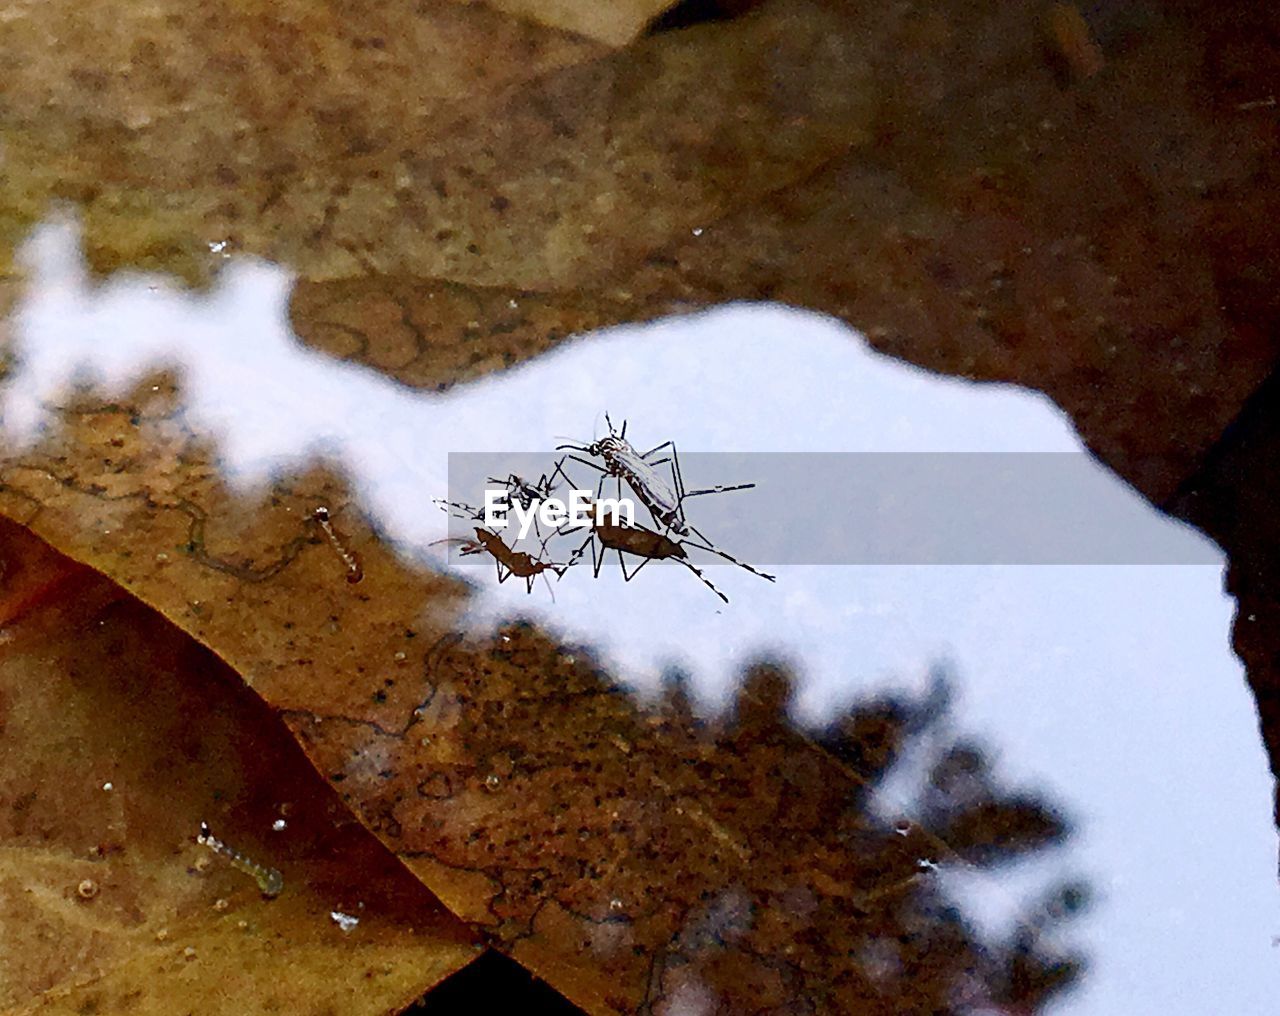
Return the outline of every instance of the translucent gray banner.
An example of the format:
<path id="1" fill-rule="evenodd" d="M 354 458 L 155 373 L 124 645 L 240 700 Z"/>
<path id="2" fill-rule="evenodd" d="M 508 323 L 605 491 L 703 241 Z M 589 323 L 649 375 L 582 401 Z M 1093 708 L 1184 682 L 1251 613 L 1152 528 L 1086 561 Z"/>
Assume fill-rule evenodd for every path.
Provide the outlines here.
<path id="1" fill-rule="evenodd" d="M 502 491 L 512 474 L 534 485 L 560 462 L 572 485 L 595 496 L 602 478 L 605 497 L 631 497 L 636 503 L 635 523 L 696 544 L 699 537 L 755 566 L 794 564 L 871 565 L 1080 565 L 1219 564 L 1219 553 L 1209 541 L 1189 527 L 1156 511 L 1131 489 L 1084 453 L 680 453 L 678 463 L 685 490 L 753 483 L 752 489 L 687 497 L 680 506 L 691 533 L 683 537 L 655 521 L 628 481 L 600 473 L 601 459 L 584 453 L 537 453 L 458 453 L 449 455 L 449 501 L 482 509 L 486 490 Z M 556 560 L 578 547 L 589 534 L 582 530 L 548 540 L 548 555 Z M 541 549 L 533 531 L 519 542 L 514 518 L 510 528 L 496 531 L 507 544 L 538 557 Z M 449 530 L 457 540 L 474 539 L 475 521 L 458 517 L 466 511 L 455 507 Z M 653 465 L 664 484 L 675 488 L 672 461 Z M 570 486 L 558 475 L 551 495 L 567 501 Z M 701 564 L 725 563 L 714 556 L 694 550 L 689 555 Z"/>

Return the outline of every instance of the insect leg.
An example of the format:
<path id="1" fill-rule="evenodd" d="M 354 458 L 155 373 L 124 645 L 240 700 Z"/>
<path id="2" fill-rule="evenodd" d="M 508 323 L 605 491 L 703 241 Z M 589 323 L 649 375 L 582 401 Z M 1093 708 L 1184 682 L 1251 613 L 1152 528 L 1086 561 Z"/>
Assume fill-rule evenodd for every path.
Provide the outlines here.
<path id="1" fill-rule="evenodd" d="M 635 569 L 628 574 L 623 556 L 621 550 L 618 550 L 619 563 L 623 573 L 625 581 L 630 581 L 654 558 L 645 557 Z"/>
<path id="2" fill-rule="evenodd" d="M 651 466 L 668 464 L 676 497 L 675 518 L 681 525 L 677 527 L 667 526 L 680 532 L 685 523 L 685 518 L 682 506 L 686 496 L 683 478 L 679 464 L 678 453 L 674 440 L 668 440 L 644 453 L 641 457 Z M 650 455 L 669 448 L 670 455 L 658 460 L 649 460 Z"/>
<path id="3" fill-rule="evenodd" d="M 566 457 L 562 456 L 555 466 L 552 473 L 551 479 L 554 480 L 557 474 L 572 488 L 576 487 L 563 468 Z"/>
<path id="4" fill-rule="evenodd" d="M 673 480 L 678 500 L 682 500 L 684 496 L 684 487 L 682 475 L 679 465 L 678 454 L 674 440 L 668 440 L 644 453 L 641 458 L 647 461 L 654 466 L 669 463 L 671 467 Z M 670 455 L 659 460 L 650 460 L 650 456 L 658 452 L 670 448 Z"/>
<path id="5" fill-rule="evenodd" d="M 454 508 L 458 509 L 464 513 L 463 515 L 455 515 L 455 517 L 461 517 L 471 519 L 479 519 L 483 518 L 483 513 L 478 509 L 465 503 L 453 502 L 438 498 L 433 499 L 435 503 L 448 513 L 448 508 Z"/>
<path id="6" fill-rule="evenodd" d="M 598 541 L 592 541 L 592 548 L 593 570 L 593 577 L 598 579 L 600 572 L 607 550 L 601 544 L 597 557 L 597 545 Z M 595 535 L 593 530 L 593 539 Z"/>
<path id="7" fill-rule="evenodd" d="M 569 455 L 567 458 L 603 473 L 608 473 L 607 469 L 593 462 L 575 455 Z M 562 448 L 567 446 L 558 446 Z"/>
<path id="8" fill-rule="evenodd" d="M 725 603 L 729 603 L 728 597 L 722 592 L 703 574 L 701 570 L 686 560 L 679 558 L 675 558 L 682 564 L 695 574 L 703 583 Z"/>
<path id="9" fill-rule="evenodd" d="M 596 538 L 593 530 L 583 543 L 570 557 L 566 565 L 558 572 L 558 576 L 562 578 L 565 572 L 576 563 L 588 546 Z"/>
<path id="10" fill-rule="evenodd" d="M 558 577 L 562 576 L 569 566 L 568 563 L 560 565 L 551 560 L 547 560 L 546 563 L 547 568 L 556 573 Z M 544 557 L 547 552 L 547 544 L 551 538 L 557 535 L 561 535 L 558 529 L 552 531 L 542 542 L 538 557 L 539 562 L 543 561 Z"/>
<path id="11" fill-rule="evenodd" d="M 758 570 L 752 566 L 735 558 L 731 555 L 715 546 L 699 531 L 690 526 L 690 529 L 700 537 L 703 543 L 687 539 L 681 542 L 712 553 L 760 577 L 772 582 L 776 582 L 776 576 Z"/>
<path id="12" fill-rule="evenodd" d="M 747 484 L 727 485 L 723 485 L 709 488 L 683 492 L 681 496 L 683 500 L 691 497 L 714 493 L 723 493 L 754 488 L 756 483 L 745 483 Z"/>
<path id="13" fill-rule="evenodd" d="M 648 460 L 650 456 L 657 452 L 670 447 L 674 450 L 674 441 L 668 440 L 643 453 L 640 457 L 643 459 Z M 658 464 L 655 461 L 653 464 Z"/>

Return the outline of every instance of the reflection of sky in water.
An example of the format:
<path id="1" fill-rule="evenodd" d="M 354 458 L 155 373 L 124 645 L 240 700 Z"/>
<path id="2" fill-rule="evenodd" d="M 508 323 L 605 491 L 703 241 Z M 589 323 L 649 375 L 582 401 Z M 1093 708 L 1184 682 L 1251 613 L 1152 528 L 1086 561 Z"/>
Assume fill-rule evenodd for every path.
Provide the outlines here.
<path id="1" fill-rule="evenodd" d="M 1093 966 L 1060 1012 L 1269 1012 L 1280 987 L 1280 959 L 1270 939 L 1280 932 L 1270 786 L 1251 699 L 1228 642 L 1231 611 L 1218 566 L 1173 567 L 780 567 L 776 586 L 727 566 L 710 572 L 733 601 L 725 607 L 682 568 L 653 567 L 625 587 L 616 569 L 571 572 L 551 600 L 540 586 L 530 598 L 517 580 L 498 588 L 487 571 L 465 570 L 485 591 L 477 609 L 486 618 L 519 609 L 567 637 L 596 644 L 639 688 L 652 688 L 663 666 L 680 662 L 708 703 L 725 700 L 739 665 L 765 650 L 780 654 L 801 672 L 799 714 L 814 722 L 848 700 L 894 684 L 923 688 L 930 663 L 950 660 L 961 686 L 957 725 L 991 740 L 999 779 L 1039 783 L 1079 821 L 1069 866 L 1095 882 L 1101 901 L 1079 927 Z M 43 228 L 25 252 L 41 283 L 17 314 L 22 372 L 6 393 L 7 440 L 33 435 L 41 399 L 86 368 L 117 390 L 158 364 L 183 364 L 193 425 L 217 433 L 233 479 L 250 485 L 318 450 L 344 465 L 368 514 L 407 550 L 445 536 L 447 523 L 430 498 L 444 495 L 447 451 L 545 450 L 559 437 L 583 439 L 603 432 L 603 411 L 631 420 L 628 436 L 643 448 L 672 436 L 687 451 L 1072 451 L 1080 446 L 1067 420 L 1044 398 L 1021 390 L 942 379 L 874 355 L 838 323 L 782 309 L 736 307 L 652 326 L 625 328 L 561 348 L 523 367 L 440 396 L 414 393 L 376 375 L 296 348 L 285 322 L 289 277 L 277 268 L 233 259 L 212 295 L 190 298 L 159 278 L 121 277 L 96 292 L 86 288 L 71 227 Z M 1010 894 L 977 884 L 966 904 L 999 917 Z M 1020 892 L 1060 869 L 1041 860 L 1006 880 Z M 438 546 L 419 553 L 439 566 L 446 556 Z M 1150 526 L 1177 527 L 1151 510 Z"/>

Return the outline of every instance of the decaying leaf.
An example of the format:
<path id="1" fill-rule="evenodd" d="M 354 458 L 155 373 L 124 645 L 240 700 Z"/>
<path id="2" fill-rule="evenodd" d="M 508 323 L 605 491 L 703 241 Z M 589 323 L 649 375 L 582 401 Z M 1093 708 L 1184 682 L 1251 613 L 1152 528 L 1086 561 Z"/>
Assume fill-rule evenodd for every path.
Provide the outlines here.
<path id="1" fill-rule="evenodd" d="M 68 563 L 11 522 L 0 523 L 0 598 L 5 612 L 0 674 L 0 1012 L 175 1013 L 315 1012 L 378 1013 L 397 1008 L 472 959 L 478 951 L 470 935 L 362 829 L 316 776 L 278 723 L 220 661 L 98 574 Z M 248 854 L 283 872 L 284 891 L 267 901 L 254 882 L 196 844 L 194 836 L 205 819 Z M 329 916 L 333 909 L 359 916 L 358 928 L 345 934 Z"/>
<path id="2" fill-rule="evenodd" d="M 25 4 L 1 18 L 0 196 L 5 254 L 54 197 L 82 205 L 95 266 L 148 265 L 203 279 L 228 251 L 273 256 L 299 271 L 292 321 L 304 340 L 422 387 L 443 387 L 528 358 L 577 330 L 740 298 L 775 299 L 839 315 L 891 354 L 952 373 L 1035 384 L 1069 410 L 1093 448 L 1152 499 L 1164 499 L 1183 481 L 1274 360 L 1279 309 L 1275 122 L 1248 105 L 1272 89 L 1277 59 L 1255 21 L 1277 15 L 1138 4 L 1080 16 L 1057 46 L 1076 46 L 1074 75 L 1046 54 L 1044 8 L 993 1 L 924 7 L 771 1 L 737 19 L 610 45 L 473 5 L 173 5 Z M 1037 803 L 991 794 L 957 815 L 941 795 L 928 827 L 904 836 L 874 826 L 860 806 L 889 763 L 847 733 L 820 747 L 775 723 L 783 694 L 759 673 L 733 724 L 709 729 L 676 708 L 642 711 L 579 649 L 515 626 L 487 641 L 458 639 L 461 584 L 408 569 L 375 541 L 329 476 L 294 476 L 254 506 L 234 501 L 219 484 L 211 454 L 162 390 L 113 405 L 76 404 L 37 452 L 0 459 L 0 510 L 133 592 L 220 655 L 287 723 L 347 804 L 454 912 L 592 1011 L 646 1011 L 718 995 L 737 1008 L 804 1002 L 825 1011 L 933 1011 L 964 984 L 997 1002 L 1041 999 L 1075 973 L 1038 955 L 1032 931 L 1005 945 L 984 943 L 946 914 L 917 862 L 942 852 L 985 865 L 1016 841 L 1034 848 L 1063 831 Z M 198 893 L 224 876 L 230 914 L 279 915 L 298 969 L 337 933 L 292 895 L 264 904 L 236 871 L 155 876 L 139 891 L 127 866 L 90 896 L 65 894 L 85 865 L 125 865 L 130 851 L 91 862 L 18 854 L 17 885 L 40 884 L 50 912 L 88 936 L 126 887 L 146 939 L 157 920 L 212 938 L 188 960 L 156 942 L 88 991 L 122 990 L 145 972 L 149 990 L 240 966 Z M 89 726 L 89 703 L 124 721 L 161 687 L 182 703 L 195 693 L 155 666 L 128 697 L 66 684 L 68 718 L 46 736 Z M 364 563 L 364 582 L 350 586 L 305 517 L 315 503 L 330 504 Z M 189 823 L 140 795 L 148 854 L 158 862 L 181 855 Z M 49 825 L 121 821 L 109 793 L 70 783 L 79 810 L 50 809 Z M 139 608 L 113 605 L 117 637 L 145 661 L 174 641 L 137 639 Z M 15 1000 L 53 987 L 44 969 L 24 972 Z M 851 719 L 882 733 L 897 723 L 888 707 Z M 68 977 L 110 964 L 110 935 Z M 263 818 L 244 827 L 245 850 L 270 847 Z M 938 761 L 937 783 L 973 759 L 961 753 Z M 14 610 L 44 611 L 39 588 Z M 159 763 L 127 783 L 173 775 Z"/>
<path id="3" fill-rule="evenodd" d="M 930 368 L 972 378 L 1013 381 L 1042 389 L 1071 414 L 1085 439 L 1110 465 L 1155 501 L 1164 501 L 1190 472 L 1274 362 L 1279 287 L 1259 284 L 1280 256 L 1271 222 L 1280 214 L 1271 124 L 1219 109 L 1247 93 L 1255 66 L 1243 59 L 1228 72 L 1205 63 L 1197 25 L 1144 13 L 1129 25 L 1105 25 L 1120 50 L 1111 71 L 1064 88 L 1043 55 L 1040 25 L 1030 10 L 1004 3 L 971 17 L 942 9 L 891 23 L 887 12 L 854 14 L 830 30 L 854 35 L 871 20 L 898 63 L 878 51 L 866 82 L 876 101 L 863 130 L 806 176 L 765 191 L 744 187 L 725 205 L 684 205 L 697 213 L 660 231 L 628 225 L 628 257 L 619 258 L 607 234 L 592 234 L 607 276 L 585 266 L 567 284 L 514 271 L 506 278 L 448 271 L 446 281 L 372 278 L 329 283 L 303 280 L 294 294 L 293 323 L 302 338 L 416 385 L 439 387 L 517 362 L 582 329 L 655 317 L 738 299 L 774 300 L 831 313 L 863 331 L 879 350 Z M 732 172 L 702 152 L 698 174 Z M 718 26 L 705 26 L 693 38 L 717 39 Z M 509 266 L 533 254 L 530 246 L 510 255 Z M 657 223 L 660 209 L 645 206 L 647 220 Z M 708 42 L 701 58 L 718 66 Z"/>
<path id="4" fill-rule="evenodd" d="M 221 258 L 210 258 L 209 243 L 229 243 L 230 248 L 294 259 L 311 247 L 333 268 L 359 269 L 351 257 L 320 241 L 335 210 L 345 204 L 360 217 L 380 207 L 390 212 L 415 187 L 410 163 L 428 139 L 447 138 L 459 116 L 519 81 L 598 56 L 605 48 L 587 39 L 503 15 L 483 5 L 441 2 L 407 5 L 365 0 L 333 6 L 272 0 L 192 6 L 165 0 L 150 5 L 15 4 L 0 23 L 0 50 L 8 73 L 0 113 L 0 198 L 5 254 L 52 199 L 79 200 L 86 210 L 90 256 L 103 271 L 124 264 L 158 265 L 198 279 Z"/>
<path id="5" fill-rule="evenodd" d="M 1082 8 L 985 2 L 919 8 L 771 0 L 733 18 L 608 47 L 479 5 L 440 1 L 407 8 L 382 4 L 182 7 L 29 4 L 0 22 L 0 54 L 11 69 L 0 108 L 5 154 L 0 180 L 8 248 L 54 196 L 84 205 L 91 256 L 100 268 L 146 263 L 200 278 L 229 251 L 263 254 L 287 262 L 304 278 L 293 317 L 301 336 L 421 384 L 439 386 L 520 360 L 577 329 L 738 298 L 777 299 L 835 314 L 863 330 L 880 349 L 935 369 L 1039 386 L 1072 413 L 1090 446 L 1149 497 L 1163 502 L 1185 477 L 1268 369 L 1277 351 L 1276 130 L 1257 98 L 1272 92 L 1277 63 L 1263 27 L 1274 11 L 1236 15 L 1233 4 Z M 1087 74 L 1058 74 L 1064 44 Z"/>
<path id="6" fill-rule="evenodd" d="M 330 483 L 317 475 L 277 486 L 259 507 L 237 503 L 222 489 L 195 436 L 146 384 L 134 402 L 63 413 L 59 435 L 36 455 L 0 469 L 0 506 L 60 548 L 106 572 L 216 651 L 284 718 L 308 754 L 347 804 L 456 915 L 591 1012 L 647 1012 L 699 991 L 740 1012 L 765 999 L 777 1007 L 809 1002 L 826 1011 L 931 1011 L 962 987 L 983 997 L 1039 998 L 1074 977 L 1075 961 L 1059 968 L 1028 947 L 1018 953 L 1044 980 L 1012 980 L 1013 955 L 951 920 L 931 879 L 932 863 L 990 864 L 1062 839 L 1066 827 L 1046 807 L 988 790 L 956 811 L 941 788 L 928 825 L 900 834 L 868 811 L 869 793 L 931 714 L 924 705 L 873 709 L 820 748 L 783 721 L 788 680 L 774 667 L 755 672 L 728 726 L 707 726 L 678 705 L 648 711 L 594 663 L 589 647 L 565 647 L 519 625 L 477 641 L 458 632 L 466 597 L 457 581 L 409 569 L 375 541 Z M 348 584 L 336 555 L 307 521 L 312 504 L 329 503 L 365 568 L 360 584 Z M 904 942 L 887 968 L 878 956 L 890 942 Z"/>

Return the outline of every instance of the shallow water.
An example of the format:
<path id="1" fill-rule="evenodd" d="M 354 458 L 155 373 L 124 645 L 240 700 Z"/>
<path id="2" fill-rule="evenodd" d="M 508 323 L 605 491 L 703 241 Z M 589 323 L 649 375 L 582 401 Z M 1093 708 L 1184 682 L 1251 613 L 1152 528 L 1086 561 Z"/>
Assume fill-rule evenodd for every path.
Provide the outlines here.
<path id="1" fill-rule="evenodd" d="M 1228 647 L 1232 602 L 1222 592 L 1223 565 L 1207 540 L 1158 513 L 1100 467 L 1092 467 L 1101 489 L 1197 564 L 770 565 L 776 585 L 728 566 L 708 570 L 731 600 L 724 605 L 682 568 L 650 567 L 629 584 L 614 570 L 573 569 L 554 591 L 493 582 L 490 571 L 460 568 L 480 589 L 472 611 L 478 626 L 518 611 L 566 639 L 590 644 L 641 695 L 655 693 L 664 670 L 679 667 L 706 710 L 725 708 L 744 664 L 763 656 L 786 660 L 797 673 L 795 721 L 818 728 L 852 702 L 889 688 L 924 693 L 939 663 L 951 672 L 957 696 L 952 723 L 987 743 L 1004 782 L 1034 788 L 1059 804 L 1078 830 L 1065 847 L 994 875 L 963 869 L 946 872 L 951 891 L 991 929 L 1007 928 L 1014 904 L 1066 874 L 1092 882 L 1099 901 L 1067 934 L 1092 965 L 1055 1012 L 1265 1012 L 1280 986 L 1273 939 L 1280 931 L 1270 779 L 1241 665 Z M 444 548 L 428 546 L 447 535 L 447 518 L 431 502 L 448 494 L 448 454 L 485 451 L 549 452 L 558 439 L 600 436 L 606 410 L 640 448 L 674 437 L 685 452 L 870 453 L 1078 453 L 1081 447 L 1066 417 L 1038 393 L 935 377 L 871 353 L 856 334 L 829 319 L 772 306 L 743 306 L 585 337 L 516 369 L 435 396 L 296 346 L 286 323 L 289 274 L 276 266 L 231 258 L 211 295 L 193 296 L 158 278 L 119 276 L 97 291 L 85 279 L 72 223 L 43 225 L 24 253 L 34 283 L 15 315 L 20 368 L 5 389 L 4 422 L 9 441 L 34 439 L 42 400 L 63 397 L 71 380 L 93 376 L 106 390 L 122 391 L 159 365 L 181 365 L 188 419 L 219 442 L 229 481 L 251 488 L 319 453 L 347 473 L 362 511 L 407 555 L 434 568 L 450 567 Z M 915 814 L 917 782 L 904 778 L 882 792 L 875 805 L 887 819 Z M 751 501 L 721 501 L 744 528 L 754 524 Z"/>

